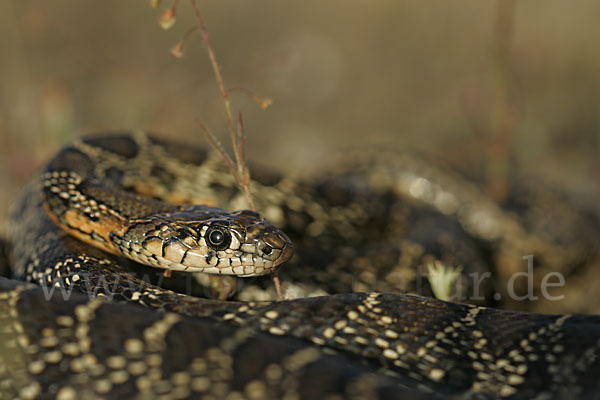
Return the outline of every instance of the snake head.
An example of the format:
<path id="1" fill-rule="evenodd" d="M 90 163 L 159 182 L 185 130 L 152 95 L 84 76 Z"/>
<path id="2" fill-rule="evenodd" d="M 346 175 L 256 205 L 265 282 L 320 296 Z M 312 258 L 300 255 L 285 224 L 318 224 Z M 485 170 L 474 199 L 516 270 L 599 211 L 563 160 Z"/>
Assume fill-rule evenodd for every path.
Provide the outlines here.
<path id="1" fill-rule="evenodd" d="M 270 274 L 293 256 L 293 244 L 289 238 L 254 211 L 246 210 L 231 212 L 221 209 L 202 206 L 189 206 L 171 214 L 154 218 L 147 218 L 138 222 L 120 238 L 112 238 L 120 243 L 121 248 L 125 247 L 124 255 L 137 261 L 167 269 L 241 276 L 246 277 Z"/>

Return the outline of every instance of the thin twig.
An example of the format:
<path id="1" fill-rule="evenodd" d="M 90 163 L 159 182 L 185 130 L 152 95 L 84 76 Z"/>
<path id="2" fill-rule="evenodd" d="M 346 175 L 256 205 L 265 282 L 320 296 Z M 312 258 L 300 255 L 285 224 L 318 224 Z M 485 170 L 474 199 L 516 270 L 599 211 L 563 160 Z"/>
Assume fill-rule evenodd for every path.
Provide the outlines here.
<path id="1" fill-rule="evenodd" d="M 278 275 L 278 271 L 274 271 L 272 274 L 273 276 L 273 280 L 274 284 L 279 300 L 285 300 L 285 298 L 282 293 L 280 281 Z"/>
<path id="2" fill-rule="evenodd" d="M 191 28 L 183 35 L 183 36 L 181 40 L 171 49 L 171 54 L 176 57 L 179 58 L 183 57 L 183 46 L 185 41 L 189 36 L 190 34 L 199 29 L 198 25 Z"/>
<path id="3" fill-rule="evenodd" d="M 211 45 L 208 34 L 198 7 L 195 0 L 190 0 L 194 8 L 196 16 L 207 50 L 217 81 L 220 90 L 224 101 L 225 110 L 230 132 L 232 135 L 232 140 L 235 140 L 235 132 L 229 95 L 225 87 L 221 72 Z"/>
<path id="4" fill-rule="evenodd" d="M 172 50 L 172 54 L 178 57 L 182 56 L 183 43 L 190 33 L 199 28 L 203 38 L 215 76 L 223 99 L 230 137 L 232 142 L 234 156 L 234 160 L 228 155 L 220 141 L 200 122 L 196 121 L 209 143 L 218 151 L 230 169 L 238 185 L 244 193 L 251 209 L 256 210 L 255 202 L 250 190 L 251 181 L 250 174 L 245 162 L 245 136 L 242 112 L 238 113 L 237 126 L 235 130 L 229 93 L 235 90 L 244 92 L 250 96 L 259 103 L 261 109 L 265 109 L 272 103 L 271 99 L 261 99 L 246 89 L 236 88 L 228 90 L 225 87 L 222 75 L 209 39 L 208 33 L 199 9 L 195 0 L 190 0 L 195 12 L 196 18 L 198 23 L 197 27 L 188 30 L 182 39 Z M 278 296 L 279 300 L 283 300 L 280 282 L 276 271 L 273 275 L 273 280 Z M 179 0 L 175 0 L 174 4 L 169 11 L 169 27 L 174 23 L 175 11 Z"/>
<path id="5" fill-rule="evenodd" d="M 204 134 L 206 138 L 209 142 L 220 154 L 229 167 L 234 173 L 236 176 L 236 180 L 238 180 L 235 164 L 231 158 L 227 153 L 219 140 L 200 122 L 198 120 L 194 121 L 197 123 Z"/>
<path id="6" fill-rule="evenodd" d="M 229 91 L 225 87 L 223 78 L 217 61 L 209 39 L 208 33 L 203 20 L 202 16 L 195 0 L 190 0 L 195 12 L 198 23 L 215 75 L 224 102 L 224 106 L 230 135 L 232 141 L 235 164 L 237 168 L 233 168 L 229 162 L 228 163 L 233 172 L 238 184 L 245 194 L 251 209 L 255 210 L 255 204 L 250 189 L 250 175 L 243 158 L 244 145 L 243 124 L 239 123 L 237 133 L 234 126 L 233 117 L 229 95 Z M 222 147 L 219 151 L 223 154 Z M 214 136 L 212 142 L 216 142 Z M 238 121 L 242 120 L 240 115 Z M 208 131 L 205 129 L 205 136 Z"/>
<path id="7" fill-rule="evenodd" d="M 244 129 L 242 113 L 238 111 L 238 135 L 237 137 L 238 149 L 240 156 L 241 160 L 245 162 L 245 133 Z"/>

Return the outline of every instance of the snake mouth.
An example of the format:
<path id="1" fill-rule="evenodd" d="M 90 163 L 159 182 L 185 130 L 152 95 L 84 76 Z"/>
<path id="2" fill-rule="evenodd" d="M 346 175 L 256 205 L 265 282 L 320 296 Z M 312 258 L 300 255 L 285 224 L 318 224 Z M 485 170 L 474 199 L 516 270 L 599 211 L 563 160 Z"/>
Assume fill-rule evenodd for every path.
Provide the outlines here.
<path id="1" fill-rule="evenodd" d="M 171 270 L 191 272 L 198 272 L 222 275 L 232 275 L 240 277 L 249 277 L 265 275 L 272 273 L 283 263 L 291 258 L 293 251 L 290 247 L 273 250 L 269 256 L 259 254 L 260 250 L 253 252 L 245 252 L 238 250 L 217 251 L 207 250 L 202 247 L 190 249 L 177 244 L 166 245 L 166 250 L 163 254 L 149 253 L 144 249 L 139 253 L 128 255 L 134 260 L 157 267 Z"/>

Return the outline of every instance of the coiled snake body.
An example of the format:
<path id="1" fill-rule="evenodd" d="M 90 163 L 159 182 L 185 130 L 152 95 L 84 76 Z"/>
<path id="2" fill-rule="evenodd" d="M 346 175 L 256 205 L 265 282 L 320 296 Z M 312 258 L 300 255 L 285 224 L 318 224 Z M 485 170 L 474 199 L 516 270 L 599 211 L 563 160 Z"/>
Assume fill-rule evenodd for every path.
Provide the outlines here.
<path id="1" fill-rule="evenodd" d="M 398 291 L 415 289 L 414 266 L 432 259 L 463 266 L 463 274 L 486 271 L 489 264 L 516 268 L 510 254 L 544 254 L 541 268 L 568 270 L 577 267 L 597 249 L 597 226 L 574 214 L 562 219 L 573 235 L 534 234 L 535 228 L 510 216 L 468 184 L 444 174 L 432 179 L 432 170 L 397 159 L 390 169 L 371 164 L 368 169 L 352 169 L 310 184 L 259 172 L 253 188 L 261 208 L 271 223 L 283 228 L 296 244 L 297 254 L 280 272 L 290 285 L 286 296 L 342 292 L 338 294 L 275 302 L 239 301 L 262 295 L 260 278 L 237 290 L 237 301 L 210 300 L 188 295 L 195 290 L 184 274 L 186 295 L 161 286 L 172 279 L 118 257 L 124 255 L 160 268 L 248 276 L 267 274 L 292 257 L 291 239 L 252 211 L 227 212 L 215 206 L 243 207 L 243 200 L 216 156 L 140 133 L 91 136 L 66 147 L 25 191 L 11 213 L 9 258 L 13 280 L 0 278 L 0 398 L 252 398 L 497 398 L 600 398 L 600 317 L 576 315 L 547 315 L 503 311 L 400 294 L 350 293 L 359 290 Z M 409 192 L 412 200 L 399 200 Z"/>

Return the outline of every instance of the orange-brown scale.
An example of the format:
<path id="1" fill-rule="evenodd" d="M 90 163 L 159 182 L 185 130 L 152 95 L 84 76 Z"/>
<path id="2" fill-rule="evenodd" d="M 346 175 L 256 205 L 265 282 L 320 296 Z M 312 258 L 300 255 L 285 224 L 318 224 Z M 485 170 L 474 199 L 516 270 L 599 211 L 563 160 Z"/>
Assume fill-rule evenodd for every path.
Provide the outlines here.
<path id="1" fill-rule="evenodd" d="M 104 213 L 100 214 L 100 218 L 96 221 L 82 215 L 75 209 L 71 209 L 65 212 L 60 218 L 50 210 L 48 206 L 44 203 L 44 207 L 48 215 L 53 222 L 62 229 L 79 240 L 113 254 L 121 255 L 120 250 L 112 244 L 111 237 L 112 233 L 122 236 L 127 230 L 127 222 L 125 218 L 112 214 Z M 94 235 L 103 238 L 103 241 L 97 240 Z"/>

